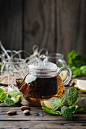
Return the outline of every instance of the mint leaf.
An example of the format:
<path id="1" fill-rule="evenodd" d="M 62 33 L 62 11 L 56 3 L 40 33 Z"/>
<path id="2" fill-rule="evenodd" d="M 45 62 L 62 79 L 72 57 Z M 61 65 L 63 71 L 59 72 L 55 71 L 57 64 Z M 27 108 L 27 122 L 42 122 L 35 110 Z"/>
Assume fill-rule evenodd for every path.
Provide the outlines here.
<path id="1" fill-rule="evenodd" d="M 5 100 L 6 96 L 7 95 L 3 92 L 1 93 L 0 94 L 0 101 L 3 102 Z"/>
<path id="2" fill-rule="evenodd" d="M 15 97 L 21 94 L 19 93 L 21 92 L 19 92 L 15 90 L 8 92 L 8 96 Z"/>
<path id="3" fill-rule="evenodd" d="M 80 75 L 81 73 L 81 69 L 80 68 L 76 68 L 73 72 L 73 75 L 74 79 L 75 77 Z"/>
<path id="4" fill-rule="evenodd" d="M 58 111 L 53 112 L 52 109 L 47 108 L 43 107 L 42 108 L 43 110 L 51 114 L 61 115 L 61 113 L 62 112 Z"/>
<path id="5" fill-rule="evenodd" d="M 61 112 L 64 117 L 69 120 L 72 120 L 72 112 L 70 108 L 65 106 L 64 105 L 61 109 Z"/>
<path id="6" fill-rule="evenodd" d="M 81 106 L 75 105 L 73 105 L 69 107 L 71 109 L 72 113 L 75 113 L 80 111 L 84 108 L 79 107 Z"/>
<path id="7" fill-rule="evenodd" d="M 81 98 L 82 94 L 80 94 L 78 98 L 77 97 L 77 101 L 73 104 L 75 104 L 81 100 Z"/>
<path id="8" fill-rule="evenodd" d="M 5 105 L 10 106 L 15 106 L 15 105 L 14 101 L 7 97 L 6 98 L 4 101 Z"/>
<path id="9" fill-rule="evenodd" d="M 78 52 L 77 54 L 75 50 L 72 50 L 68 55 L 68 66 L 70 67 L 73 74 L 73 78 L 74 77 L 81 75 L 81 74 L 86 76 L 86 62 L 85 58 L 81 55 L 78 54 Z"/>
<path id="10" fill-rule="evenodd" d="M 56 105 L 58 106 L 54 106 L 52 110 L 54 113 L 57 109 L 58 111 L 61 107 L 61 105 Z"/>
<path id="11" fill-rule="evenodd" d="M 0 87 L 0 94 L 4 92 Z"/>
<path id="12" fill-rule="evenodd" d="M 85 58 L 77 53 L 75 52 L 77 51 L 73 50 L 68 54 L 68 61 L 69 65 L 71 65 L 79 68 L 81 66 L 86 64 L 86 62 Z"/>
<path id="13" fill-rule="evenodd" d="M 50 97 L 50 101 L 53 106 L 61 105 L 61 99 L 60 99 L 56 97 L 52 97 L 51 99 Z"/>
<path id="14" fill-rule="evenodd" d="M 74 104 L 77 100 L 78 96 L 78 91 L 76 87 L 72 87 L 68 89 L 70 90 L 67 91 L 67 102 L 69 106 Z"/>
<path id="15" fill-rule="evenodd" d="M 2 89 L 0 87 L 0 102 L 3 102 L 5 100 L 6 96 L 6 95 Z"/>
<path id="16" fill-rule="evenodd" d="M 64 97 L 61 99 L 54 97 L 53 96 L 50 100 L 53 106 L 54 106 L 52 110 L 53 111 L 59 110 L 62 106 L 66 104 L 66 96 L 62 96 Z"/>
<path id="17" fill-rule="evenodd" d="M 76 68 L 73 72 L 73 76 L 74 78 L 80 75 L 81 73 L 81 69 L 80 68 Z"/>
<path id="18" fill-rule="evenodd" d="M 86 65 L 82 66 L 80 68 L 82 72 L 82 74 L 86 76 Z"/>
<path id="19" fill-rule="evenodd" d="M 66 96 L 63 96 L 61 100 L 61 105 L 65 105 L 66 103 Z"/>

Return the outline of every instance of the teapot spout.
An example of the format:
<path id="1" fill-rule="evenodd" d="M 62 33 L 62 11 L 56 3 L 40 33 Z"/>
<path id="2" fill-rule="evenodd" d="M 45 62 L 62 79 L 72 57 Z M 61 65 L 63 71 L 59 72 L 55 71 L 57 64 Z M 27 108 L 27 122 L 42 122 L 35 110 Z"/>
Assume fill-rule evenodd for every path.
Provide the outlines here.
<path id="1" fill-rule="evenodd" d="M 16 79 L 16 83 L 19 90 L 21 92 L 24 94 L 27 87 L 27 83 L 23 80 L 25 79 Z"/>
<path id="2" fill-rule="evenodd" d="M 16 72 L 14 72 L 14 75 L 16 79 L 16 83 L 18 88 L 21 93 L 23 91 L 21 90 L 26 84 L 26 83 L 20 73 Z"/>

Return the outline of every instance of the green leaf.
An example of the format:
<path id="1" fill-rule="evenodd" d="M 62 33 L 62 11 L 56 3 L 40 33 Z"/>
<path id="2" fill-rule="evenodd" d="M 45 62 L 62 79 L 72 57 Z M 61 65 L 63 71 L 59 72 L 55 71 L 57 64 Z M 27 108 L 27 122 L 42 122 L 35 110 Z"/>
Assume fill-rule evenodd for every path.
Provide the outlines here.
<path id="1" fill-rule="evenodd" d="M 19 92 L 15 90 L 11 91 L 9 91 L 8 94 L 8 96 L 15 97 L 21 94 L 19 93 L 21 92 Z"/>
<path id="2" fill-rule="evenodd" d="M 81 73 L 81 69 L 80 68 L 76 68 L 73 72 L 73 76 L 74 78 L 80 75 Z"/>
<path id="3" fill-rule="evenodd" d="M 86 76 L 86 65 L 82 66 L 80 68 L 82 72 L 82 74 Z"/>
<path id="4" fill-rule="evenodd" d="M 10 106 L 15 106 L 15 105 L 14 101 L 7 97 L 6 98 L 4 101 L 5 105 Z"/>
<path id="5" fill-rule="evenodd" d="M 81 70 L 85 70 L 86 69 L 86 65 L 80 67 Z"/>
<path id="6" fill-rule="evenodd" d="M 2 89 L 0 87 L 0 102 L 3 102 L 5 100 L 6 96 L 6 95 Z"/>
<path id="7" fill-rule="evenodd" d="M 62 112 L 58 111 L 53 112 L 52 109 L 47 108 L 43 107 L 42 108 L 43 110 L 51 114 L 61 115 L 61 113 Z"/>
<path id="8" fill-rule="evenodd" d="M 11 98 L 11 95 L 9 94 L 6 95 L 10 98 Z"/>
<path id="9" fill-rule="evenodd" d="M 41 101 L 41 106 L 45 107 L 44 103 L 45 102 Z"/>
<path id="10" fill-rule="evenodd" d="M 52 110 L 54 112 L 60 109 L 61 107 L 61 105 L 56 105 L 58 106 L 54 106 Z"/>
<path id="11" fill-rule="evenodd" d="M 71 109 L 72 113 L 75 113 L 81 111 L 83 108 L 77 105 L 73 105 L 69 107 Z"/>
<path id="12" fill-rule="evenodd" d="M 73 71 L 73 76 L 74 78 L 80 75 L 81 75 L 81 72 L 83 76 L 84 74 L 86 77 L 86 62 L 85 58 L 81 55 L 75 52 L 77 51 L 73 50 L 68 54 L 68 65 L 71 69 L 72 73 Z M 81 67 L 84 66 L 81 70 L 80 66 Z"/>
<path id="13" fill-rule="evenodd" d="M 0 101 L 3 102 L 5 100 L 6 96 L 7 95 L 3 92 L 1 93 L 0 94 Z"/>
<path id="14" fill-rule="evenodd" d="M 63 96 L 61 100 L 61 105 L 65 105 L 66 103 L 66 96 Z"/>
<path id="15" fill-rule="evenodd" d="M 79 67 L 86 64 L 86 62 L 85 58 L 77 53 L 75 52 L 77 51 L 73 50 L 68 54 L 68 63 L 73 66 Z"/>
<path id="16" fill-rule="evenodd" d="M 61 112 L 64 117 L 69 120 L 72 120 L 72 112 L 70 108 L 65 106 L 64 105 L 61 109 Z"/>
<path id="17" fill-rule="evenodd" d="M 5 92 L 0 88 L 0 94 Z"/>
<path id="18" fill-rule="evenodd" d="M 70 67 L 72 72 L 76 70 L 76 67 L 74 66 L 72 66 Z"/>
<path id="19" fill-rule="evenodd" d="M 67 102 L 69 106 L 74 104 L 77 100 L 78 96 L 78 91 L 76 87 L 72 87 L 68 89 L 70 90 L 67 91 Z"/>
<path id="20" fill-rule="evenodd" d="M 82 94 L 80 94 L 78 98 L 77 97 L 77 101 L 73 104 L 75 104 L 81 100 L 81 98 Z"/>
<path id="21" fill-rule="evenodd" d="M 60 99 L 56 97 L 52 97 L 50 100 L 51 104 L 54 106 L 61 105 L 61 99 Z"/>
<path id="22" fill-rule="evenodd" d="M 75 50 L 73 50 L 69 53 L 68 54 L 68 63 L 71 64 L 72 64 L 72 59 L 74 59 L 76 55 L 76 54 Z"/>

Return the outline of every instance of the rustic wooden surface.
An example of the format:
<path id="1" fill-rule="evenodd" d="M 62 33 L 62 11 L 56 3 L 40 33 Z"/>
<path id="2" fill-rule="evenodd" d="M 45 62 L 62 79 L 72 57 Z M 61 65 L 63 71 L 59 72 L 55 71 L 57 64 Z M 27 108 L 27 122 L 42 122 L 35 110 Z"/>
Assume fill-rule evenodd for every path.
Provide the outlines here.
<path id="1" fill-rule="evenodd" d="M 1 107 L 0 105 L 0 128 L 3 129 L 1 128 L 12 129 L 10 128 L 19 129 L 48 129 L 73 129 L 71 128 L 75 129 L 77 128 L 82 129 L 86 129 L 86 93 L 85 93 L 81 91 L 79 91 L 79 94 L 82 94 L 82 100 L 77 104 L 82 107 L 83 107 L 83 110 L 75 114 L 73 114 L 73 119 L 72 121 L 68 120 L 62 116 L 51 115 L 42 110 L 41 107 L 29 107 L 31 108 L 30 111 L 31 115 L 25 116 L 21 110 L 20 111 L 20 106 L 18 105 L 14 107 Z M 10 110 L 16 110 L 17 112 L 17 114 L 15 115 L 7 115 L 7 111 L 9 111 Z M 24 100 L 23 99 L 22 105 L 28 105 L 28 103 Z M 66 94 L 69 87 L 70 86 L 66 86 L 65 89 L 65 93 L 63 94 Z M 85 79 L 86 81 L 86 77 L 82 78 L 77 78 L 80 79 Z M 40 115 L 37 114 L 41 113 L 40 114 Z"/>
<path id="2" fill-rule="evenodd" d="M 86 59 L 86 37 L 85 39 L 86 31 L 86 0 L 8 0 L 10 1 L 4 0 L 0 0 L 0 39 L 6 49 L 15 49 L 17 50 L 22 49 L 26 50 L 30 53 L 32 53 L 32 48 L 34 44 L 36 44 L 41 48 L 43 47 L 48 49 L 49 53 L 54 52 L 58 52 L 63 53 L 67 62 L 67 54 L 73 49 L 75 49 L 78 53 L 83 55 Z"/>
<path id="3" fill-rule="evenodd" d="M 2 42 L 2 43 L 6 49 L 15 49 L 17 50 L 22 49 L 22 0 L 10 0 L 8 1 L 4 0 L 0 0 L 0 39 Z"/>

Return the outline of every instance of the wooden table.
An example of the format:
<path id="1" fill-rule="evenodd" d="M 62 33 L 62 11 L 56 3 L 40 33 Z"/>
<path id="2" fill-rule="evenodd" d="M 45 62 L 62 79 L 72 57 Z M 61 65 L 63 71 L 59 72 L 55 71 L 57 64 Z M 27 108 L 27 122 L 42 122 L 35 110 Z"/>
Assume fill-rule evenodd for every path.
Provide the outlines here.
<path id="1" fill-rule="evenodd" d="M 81 94 L 82 94 L 82 100 L 77 104 L 82 107 L 83 107 L 83 110 L 79 112 L 78 113 L 73 115 L 73 120 L 71 121 L 66 119 L 62 116 L 54 116 L 47 113 L 42 110 L 41 107 L 31 107 L 31 112 L 30 110 L 31 115 L 26 116 L 26 114 L 25 116 L 21 110 L 20 111 L 20 106 L 10 107 L 5 107 L 7 106 L 0 107 L 0 129 L 4 128 L 9 129 L 13 128 L 14 129 L 43 129 L 71 129 L 71 128 L 76 129 L 74 128 L 82 129 L 86 129 L 86 93 L 84 93 L 81 91 L 78 92 Z M 7 111 L 9 111 L 10 110 L 16 110 L 17 112 L 17 114 L 15 115 L 7 115 Z M 24 100 L 23 99 L 22 105 L 28 105 L 26 101 Z M 69 86 L 66 86 L 65 91 L 65 95 L 67 92 L 67 88 L 68 90 Z M 82 79 L 81 77 L 80 79 Z M 85 77 L 84 79 L 86 79 Z"/>

